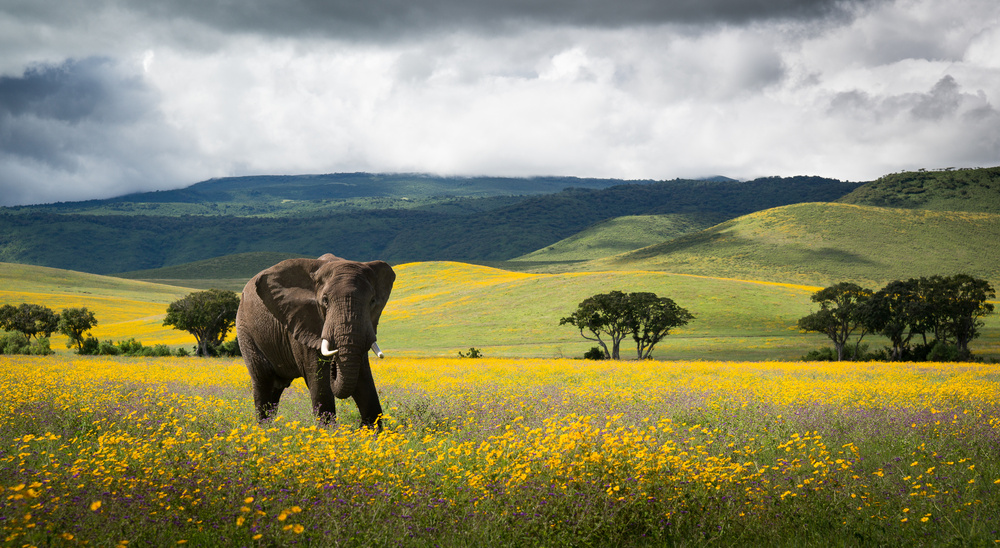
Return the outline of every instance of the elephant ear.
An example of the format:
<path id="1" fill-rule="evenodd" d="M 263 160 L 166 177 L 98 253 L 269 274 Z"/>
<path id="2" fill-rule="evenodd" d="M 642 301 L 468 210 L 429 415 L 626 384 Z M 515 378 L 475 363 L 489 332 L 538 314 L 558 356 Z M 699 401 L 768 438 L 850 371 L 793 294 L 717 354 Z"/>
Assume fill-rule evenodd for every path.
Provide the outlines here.
<path id="1" fill-rule="evenodd" d="M 377 329 L 380 316 L 389 298 L 396 275 L 392 268 L 385 261 L 374 261 L 365 263 L 375 273 L 372 282 L 375 292 L 375 302 L 372 310 L 371 317 L 373 327 Z"/>
<path id="2" fill-rule="evenodd" d="M 325 261 L 313 259 L 291 259 L 282 262 L 262 272 L 258 277 L 256 284 L 256 292 L 272 315 L 301 343 L 316 349 L 320 348 L 324 319 L 319 303 L 316 298 L 316 285 L 312 275 Z"/>

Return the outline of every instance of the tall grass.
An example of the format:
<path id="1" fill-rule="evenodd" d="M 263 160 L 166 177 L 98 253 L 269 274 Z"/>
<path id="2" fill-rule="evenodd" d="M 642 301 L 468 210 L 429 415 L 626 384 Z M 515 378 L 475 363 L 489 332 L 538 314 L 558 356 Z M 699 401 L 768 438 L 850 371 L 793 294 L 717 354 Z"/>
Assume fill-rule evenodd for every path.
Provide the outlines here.
<path id="1" fill-rule="evenodd" d="M 253 423 L 248 380 L 241 362 L 231 360 L 4 358 L 0 374 L 0 538 L 8 545 L 210 545 L 629 545 L 779 544 L 784 545 L 983 545 L 1000 541 L 1000 402 L 1000 365 L 876 364 L 827 365 L 773 362 L 586 362 L 563 360 L 495 360 L 387 359 L 378 362 L 375 374 L 386 412 L 382 434 L 353 428 L 358 419 L 353 402 L 340 403 L 340 428 L 321 428 L 312 420 L 304 387 L 297 380 L 285 397 L 277 420 L 261 427 Z"/>

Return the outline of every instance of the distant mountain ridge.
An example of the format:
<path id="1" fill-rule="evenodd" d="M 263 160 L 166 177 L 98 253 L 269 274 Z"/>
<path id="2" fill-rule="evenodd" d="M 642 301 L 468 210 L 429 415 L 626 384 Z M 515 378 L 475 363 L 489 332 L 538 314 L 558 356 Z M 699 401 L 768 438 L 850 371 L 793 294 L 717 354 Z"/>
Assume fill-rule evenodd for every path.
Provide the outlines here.
<path id="1" fill-rule="evenodd" d="M 679 180 L 620 184 L 596 189 L 571 186 L 555 193 L 527 196 L 447 197 L 426 201 L 419 207 L 396 207 L 406 196 L 387 196 L 383 205 L 376 201 L 337 211 L 320 211 L 317 207 L 341 207 L 343 201 L 306 200 L 279 215 L 261 216 L 227 213 L 227 208 L 251 207 L 249 202 L 199 202 L 194 205 L 218 212 L 211 215 L 157 215 L 103 210 L 99 213 L 81 213 L 72 203 L 39 208 L 6 208 L 0 211 L 0 261 L 18 262 L 104 274 L 170 266 L 237 253 L 276 252 L 316 256 L 329 252 L 352 259 L 383 259 L 395 262 L 446 260 L 476 262 L 509 260 L 548 246 L 601 221 L 627 215 L 682 214 L 708 216 L 717 222 L 763 209 L 800 202 L 836 200 L 857 188 L 858 184 L 817 177 L 773 177 L 744 182 L 728 180 Z M 216 192 L 227 193 L 235 181 L 219 181 L 207 184 L 206 196 Z M 239 192 L 252 195 L 263 187 L 239 186 Z M 117 202 L 139 208 L 151 202 Z M 558 178 L 559 185 L 578 180 Z M 265 177 L 265 186 L 275 181 Z"/>

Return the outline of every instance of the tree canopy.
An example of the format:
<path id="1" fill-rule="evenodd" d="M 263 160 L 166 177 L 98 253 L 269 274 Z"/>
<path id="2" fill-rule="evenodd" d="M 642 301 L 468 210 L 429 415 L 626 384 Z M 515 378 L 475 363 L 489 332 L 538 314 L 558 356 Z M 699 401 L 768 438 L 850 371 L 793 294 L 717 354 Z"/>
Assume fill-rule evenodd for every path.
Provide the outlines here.
<path id="1" fill-rule="evenodd" d="M 163 325 L 189 332 L 196 338 L 197 344 L 196 355 L 201 356 L 214 355 L 218 346 L 222 343 L 235 324 L 236 313 L 239 305 L 239 296 L 234 292 L 215 289 L 192 293 L 170 304 Z"/>
<path id="2" fill-rule="evenodd" d="M 655 346 L 675 327 L 686 325 L 694 316 L 685 309 L 678 306 L 671 299 L 646 292 L 625 293 L 620 291 L 612 291 L 608 293 L 595 295 L 584 300 L 572 314 L 560 320 L 560 325 L 570 324 L 578 328 L 583 338 L 597 342 L 603 350 L 605 359 L 620 359 L 620 346 L 625 337 L 631 335 L 636 344 L 638 359 L 648 359 Z M 611 349 L 603 339 L 602 334 L 610 338 Z"/>
<path id="3" fill-rule="evenodd" d="M 892 346 L 888 350 L 888 358 L 895 360 L 914 359 L 919 360 L 931 357 L 946 357 L 963 360 L 972 359 L 969 343 L 979 336 L 983 317 L 994 312 L 994 305 L 987 301 L 996 297 L 990 282 L 964 274 L 958 274 L 951 276 L 931 276 L 891 282 L 876 292 L 843 282 L 816 292 L 812 297 L 812 301 L 820 303 L 820 310 L 798 320 L 801 330 L 825 333 L 834 343 L 839 361 L 844 357 L 844 346 L 853 333 L 860 332 L 855 344 L 855 356 L 865 333 L 878 333 L 888 338 Z M 921 344 L 911 348 L 911 343 L 919 335 Z"/>
<path id="4" fill-rule="evenodd" d="M 17 306 L 7 304 L 0 307 L 0 329 L 8 331 L 18 331 L 30 338 L 48 337 L 58 330 L 59 316 L 50 309 L 42 305 L 29 303 L 23 303 Z"/>
<path id="5" fill-rule="evenodd" d="M 68 336 L 70 339 L 66 346 L 76 345 L 78 352 L 82 351 L 83 346 L 84 335 L 98 323 L 95 314 L 84 307 L 64 309 L 59 316 L 58 328 L 60 332 Z"/>

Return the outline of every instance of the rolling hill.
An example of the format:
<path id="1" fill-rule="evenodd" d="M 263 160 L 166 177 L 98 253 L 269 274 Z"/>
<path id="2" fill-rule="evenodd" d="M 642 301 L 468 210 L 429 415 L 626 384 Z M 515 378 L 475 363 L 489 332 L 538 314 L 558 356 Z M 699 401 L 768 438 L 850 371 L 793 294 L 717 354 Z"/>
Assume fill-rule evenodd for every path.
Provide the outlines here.
<path id="1" fill-rule="evenodd" d="M 710 227 L 723 220 L 711 215 L 687 214 L 621 216 L 598 223 L 576 234 L 540 250 L 513 259 L 511 263 L 524 262 L 549 262 L 580 261 L 600 258 L 614 254 L 622 253 L 655 244 Z"/>
<path id="2" fill-rule="evenodd" d="M 878 287 L 888 281 L 937 274 L 947 275 L 961 272 L 991 280 L 995 286 L 1000 282 L 1000 257 L 997 253 L 997 243 L 1000 239 L 1000 218 L 999 214 L 886 208 L 829 203 L 807 203 L 780 207 L 743 216 L 701 231 L 637 250 L 565 267 L 576 271 L 615 270 L 652 270 L 743 279 L 791 282 L 824 286 L 847 280 Z"/>
<path id="3" fill-rule="evenodd" d="M 726 180 L 700 181 L 678 180 L 639 184 L 623 184 L 601 189 L 570 188 L 553 194 L 524 197 L 501 207 L 483 207 L 480 198 L 453 198 L 429 208 L 348 209 L 334 213 L 315 213 L 316 201 L 302 205 L 301 215 L 264 217 L 221 214 L 214 215 L 82 214 L 71 209 L 0 208 L 0 261 L 34 264 L 104 274 L 172 266 L 236 253 L 275 252 L 317 256 L 329 252 L 355 260 L 382 259 L 397 263 L 432 260 L 453 260 L 471 262 L 508 260 L 544 248 L 600 222 L 620 216 L 678 214 L 727 219 L 768 208 L 797 202 L 834 200 L 857 188 L 857 184 L 813 177 L 771 178 L 742 182 Z M 219 211 L 239 204 L 227 203 Z"/>
<path id="4" fill-rule="evenodd" d="M 862 186 L 837 201 L 842 203 L 888 207 L 942 211 L 968 211 L 1000 214 L 1000 167 L 988 168 L 907 172 L 890 174 Z"/>
<path id="5" fill-rule="evenodd" d="M 514 356 L 533 357 L 579 357 L 593 345 L 570 326 L 558 326 L 559 319 L 571 313 L 585 297 L 612 290 L 647 291 L 670 297 L 697 316 L 689 325 L 672 333 L 653 353 L 657 359 L 765 360 L 796 359 L 810 350 L 828 344 L 823 335 L 799 333 L 795 322 L 816 308 L 808 298 L 818 287 L 789 284 L 727 279 L 649 271 L 615 271 L 551 274 L 519 273 L 460 263 L 428 262 L 396 265 L 397 280 L 380 324 L 379 341 L 387 356 L 453 356 L 474 346 L 488 357 Z M 97 338 L 118 340 L 134 336 L 145 344 L 194 345 L 191 335 L 161 326 L 167 304 L 189 293 L 190 289 L 38 267 L 0 263 L 0 303 L 36 302 L 57 310 L 73 306 L 85 306 L 96 312 L 100 323 L 93 333 Z M 1000 357 L 1000 316 L 989 317 L 982 338 L 973 343 L 973 351 L 984 357 Z M 52 349 L 66 353 L 64 337 L 53 337 Z M 884 343 L 877 338 L 867 338 L 875 349 Z M 624 345 L 623 356 L 629 356 L 629 345 Z"/>

